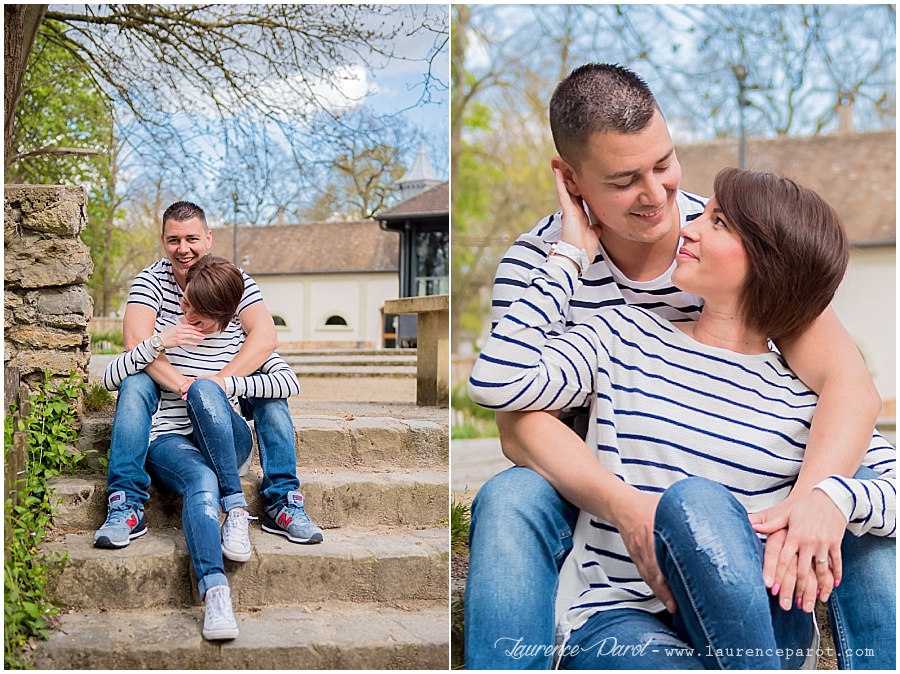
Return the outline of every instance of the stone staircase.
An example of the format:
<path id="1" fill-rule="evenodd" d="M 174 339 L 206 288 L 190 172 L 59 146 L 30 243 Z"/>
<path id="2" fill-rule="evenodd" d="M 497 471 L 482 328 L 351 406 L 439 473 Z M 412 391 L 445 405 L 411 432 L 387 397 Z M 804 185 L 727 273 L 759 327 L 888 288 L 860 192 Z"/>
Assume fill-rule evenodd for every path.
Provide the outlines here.
<path id="1" fill-rule="evenodd" d="M 317 350 L 277 351 L 300 377 L 389 377 L 416 378 L 416 349 L 376 349 L 374 350 Z"/>
<path id="2" fill-rule="evenodd" d="M 51 585 L 55 600 L 65 607 L 48 641 L 38 643 L 33 664 L 40 669 L 447 669 L 449 660 L 448 428 L 445 410 L 423 413 L 421 407 L 404 419 L 401 405 L 392 408 L 396 416 L 364 416 L 346 409 L 344 414 L 294 414 L 299 475 L 309 515 L 325 530 L 325 541 L 317 545 L 294 545 L 283 538 L 262 532 L 257 521 L 251 522 L 252 559 L 242 564 L 225 560 L 241 635 L 231 642 L 207 642 L 201 637 L 202 608 L 181 527 L 180 498 L 151 489 L 146 511 L 149 533 L 122 550 L 99 550 L 92 547 L 93 532 L 105 519 L 105 478 L 100 474 L 61 478 L 54 483 L 60 502 L 47 548 L 68 556 Z M 87 420 L 79 441 L 81 449 L 108 450 L 109 420 Z M 257 457 L 242 481 L 252 514 L 261 515 L 260 470 Z"/>

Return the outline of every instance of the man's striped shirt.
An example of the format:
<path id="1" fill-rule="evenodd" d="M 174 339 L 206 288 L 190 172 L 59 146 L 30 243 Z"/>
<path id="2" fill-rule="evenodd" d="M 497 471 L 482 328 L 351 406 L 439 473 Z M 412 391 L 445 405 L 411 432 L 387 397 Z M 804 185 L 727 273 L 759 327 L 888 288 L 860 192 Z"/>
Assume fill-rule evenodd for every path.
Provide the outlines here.
<path id="1" fill-rule="evenodd" d="M 139 273 L 132 284 L 127 302 L 129 304 L 140 304 L 152 309 L 159 317 L 182 317 L 180 302 L 184 292 L 176 282 L 171 261 L 167 258 L 163 258 Z M 237 310 L 236 317 L 246 308 L 263 300 L 261 292 L 253 279 L 241 270 L 245 285 L 245 289 Z"/>
<path id="2" fill-rule="evenodd" d="M 641 282 L 630 280 L 615 266 L 601 246 L 595 259 L 583 274 L 582 283 L 569 305 L 564 322 L 550 328 L 553 334 L 558 334 L 573 326 L 584 322 L 608 307 L 626 304 L 644 307 L 669 321 L 696 319 L 702 306 L 702 299 L 679 290 L 672 285 L 671 274 L 674 269 L 674 255 L 671 267 L 657 279 Z M 541 265 L 547 258 L 551 244 L 561 238 L 561 211 L 543 219 L 530 231 L 521 235 L 505 254 L 498 267 L 493 288 L 492 309 L 492 326 L 496 326 L 513 302 L 521 296 L 528 284 L 531 270 Z M 696 218 L 704 211 L 706 199 L 680 190 L 676 196 L 681 228 Z"/>
<path id="3" fill-rule="evenodd" d="M 751 514 L 780 503 L 788 495 L 799 471 L 817 398 L 792 372 L 777 352 L 745 355 L 700 344 L 654 313 L 632 306 L 617 307 L 590 318 L 556 338 L 550 333 L 570 310 L 570 300 L 580 284 L 569 264 L 552 259 L 532 272 L 530 284 L 492 334 L 477 361 L 468 385 L 471 398 L 488 408 L 506 410 L 547 410 L 593 403 L 587 443 L 602 464 L 627 483 L 645 491 L 660 493 L 679 479 L 697 475 L 725 485 Z M 628 607 L 655 613 L 665 609 L 640 577 L 617 530 L 609 523 L 582 511 L 575 531 L 572 550 L 561 572 L 557 607 L 563 629 L 575 629 L 596 611 Z M 862 481 L 832 476 L 819 485 L 848 517 L 848 528 L 855 534 L 896 535 L 895 449 L 875 433 L 863 463 L 880 474 L 880 479 Z"/>
<path id="4" fill-rule="evenodd" d="M 214 375 L 234 359 L 244 342 L 245 336 L 237 322 L 233 320 L 224 331 L 208 335 L 196 346 L 182 346 L 166 350 L 166 356 L 175 369 L 187 377 L 200 377 Z M 241 396 L 263 398 L 286 398 L 299 393 L 299 384 L 292 368 L 274 352 L 255 374 L 247 377 L 224 377 L 225 389 L 233 405 L 237 407 L 237 398 Z M 190 435 L 193 431 L 184 402 L 178 393 L 162 389 L 159 407 L 153 417 L 150 440 L 168 433 Z M 140 372 L 158 356 L 150 346 L 148 338 L 131 351 L 124 353 L 108 365 L 104 374 L 104 386 L 110 390 L 117 390 L 126 376 Z M 181 317 L 168 317 L 157 317 L 154 332 L 158 333 L 182 321 Z"/>

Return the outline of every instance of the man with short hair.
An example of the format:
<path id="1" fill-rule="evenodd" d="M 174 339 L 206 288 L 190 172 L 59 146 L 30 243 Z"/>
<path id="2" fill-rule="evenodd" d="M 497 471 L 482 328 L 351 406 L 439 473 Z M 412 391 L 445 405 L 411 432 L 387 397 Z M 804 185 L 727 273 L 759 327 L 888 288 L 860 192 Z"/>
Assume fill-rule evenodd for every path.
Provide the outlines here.
<path id="1" fill-rule="evenodd" d="M 145 533 L 144 510 L 150 479 L 145 469 L 151 422 L 158 409 L 161 388 L 185 395 L 193 380 L 181 375 L 162 354 L 142 372 L 128 377 L 120 386 L 112 430 L 108 471 L 108 514 L 106 522 L 95 534 L 94 546 L 108 548 L 121 548 Z M 213 239 L 203 209 L 187 200 L 169 205 L 163 215 L 161 240 L 167 256 L 138 274 L 130 291 L 123 324 L 123 334 L 126 350 L 131 350 L 151 336 L 158 316 L 182 317 L 181 302 L 189 268 L 210 251 Z M 293 427 L 287 399 L 241 398 L 243 414 L 254 419 L 263 474 L 262 493 L 264 500 L 263 531 L 283 536 L 296 543 L 317 543 L 323 540 L 322 530 L 311 522 L 306 512 L 297 477 Z M 235 358 L 218 371 L 208 373 L 220 377 L 252 375 L 270 356 L 278 344 L 274 324 L 255 282 L 244 272 L 244 293 L 236 313 L 247 339 Z"/>
<path id="2" fill-rule="evenodd" d="M 527 285 L 530 273 L 552 253 L 569 257 L 582 269 L 582 283 L 570 303 L 565 325 L 553 326 L 556 335 L 608 306 L 635 303 L 669 320 L 695 317 L 702 307 L 699 299 L 675 288 L 670 280 L 682 227 L 702 213 L 706 200 L 679 190 L 681 171 L 664 118 L 648 86 L 631 71 L 615 65 L 589 64 L 576 69 L 557 86 L 550 103 L 550 123 L 559 156 L 552 158 L 551 167 L 561 174 L 570 198 L 585 209 L 601 246 L 592 262 L 580 248 L 559 242 L 561 212 L 543 219 L 511 247 L 498 267 L 493 298 L 494 326 Z M 466 663 L 469 669 L 547 668 L 551 665 L 559 569 L 571 548 L 571 538 L 579 507 L 615 525 L 643 578 L 671 613 L 678 609 L 656 563 L 652 527 L 659 495 L 644 490 L 636 500 L 616 476 L 602 466 L 584 442 L 586 410 L 565 410 L 558 419 L 545 412 L 497 413 L 504 454 L 517 465 L 482 486 L 473 505 L 465 612 Z M 825 536 L 814 529 L 803 499 L 819 481 L 832 474 L 854 475 L 868 445 L 881 402 L 856 346 L 829 307 L 800 338 L 777 345 L 794 372 L 820 396 L 804 464 L 790 497 L 780 506 L 753 516 L 769 536 L 763 574 L 785 610 L 794 605 L 792 573 L 808 575 L 815 552 L 810 542 L 823 543 Z M 833 616 L 837 600 L 846 630 L 837 635 L 841 646 L 855 646 L 855 625 L 866 625 L 871 638 L 871 612 L 893 632 L 893 609 L 858 599 L 872 583 L 882 580 L 894 563 L 894 543 L 843 537 L 844 582 L 828 604 Z"/>

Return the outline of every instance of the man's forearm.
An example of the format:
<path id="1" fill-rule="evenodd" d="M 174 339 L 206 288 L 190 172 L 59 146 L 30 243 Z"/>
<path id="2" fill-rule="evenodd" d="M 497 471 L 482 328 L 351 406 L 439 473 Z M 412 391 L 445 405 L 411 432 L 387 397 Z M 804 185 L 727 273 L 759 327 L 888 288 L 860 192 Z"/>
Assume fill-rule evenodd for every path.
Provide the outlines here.
<path id="1" fill-rule="evenodd" d="M 777 344 L 788 364 L 802 381 L 819 396 L 800 473 L 790 498 L 806 495 L 821 480 L 831 475 L 852 476 L 859 467 L 869 445 L 876 420 L 881 408 L 881 401 L 865 363 L 855 344 L 830 306 L 798 337 L 784 344 Z"/>
<path id="2" fill-rule="evenodd" d="M 251 332 L 247 336 L 243 345 L 234 359 L 217 374 L 223 378 L 230 376 L 245 377 L 254 374 L 272 354 L 277 344 L 273 344 L 266 336 L 260 336 Z"/>
<path id="3" fill-rule="evenodd" d="M 178 393 L 181 384 L 187 379 L 179 372 L 175 368 L 166 358 L 164 354 L 160 354 L 153 363 L 147 365 L 144 370 L 161 388 Z"/>
<path id="4" fill-rule="evenodd" d="M 581 438 L 558 419 L 546 412 L 497 412 L 497 422 L 504 454 L 517 465 L 529 468 L 542 476 L 567 500 L 578 508 L 611 522 L 616 522 L 621 513 L 620 508 L 627 503 L 628 493 L 635 490 L 600 463 Z"/>
<path id="5" fill-rule="evenodd" d="M 846 392 L 850 386 L 855 386 L 855 390 L 867 391 L 863 382 L 844 382 L 838 377 L 826 384 L 821 393 L 812 422 L 806 451 L 797 481 L 790 496 L 797 497 L 807 494 L 822 480 L 831 475 L 852 476 L 859 467 L 869 445 L 881 405 L 881 401 L 873 387 L 867 395 L 858 396 L 848 399 Z"/>

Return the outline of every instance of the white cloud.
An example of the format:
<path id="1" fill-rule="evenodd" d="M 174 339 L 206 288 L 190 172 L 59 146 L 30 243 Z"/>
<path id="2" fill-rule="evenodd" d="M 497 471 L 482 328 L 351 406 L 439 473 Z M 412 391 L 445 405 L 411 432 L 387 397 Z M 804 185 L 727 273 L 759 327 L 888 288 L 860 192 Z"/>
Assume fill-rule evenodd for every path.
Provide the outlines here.
<path id="1" fill-rule="evenodd" d="M 279 102 L 280 107 L 295 108 L 299 111 L 309 111 L 311 107 L 310 94 L 322 105 L 335 114 L 342 113 L 357 107 L 366 96 L 376 93 L 378 88 L 369 83 L 367 69 L 360 64 L 336 70 L 328 80 L 319 79 L 306 83 L 299 75 L 287 80 L 272 80 L 261 85 L 259 93 L 265 99 Z"/>

